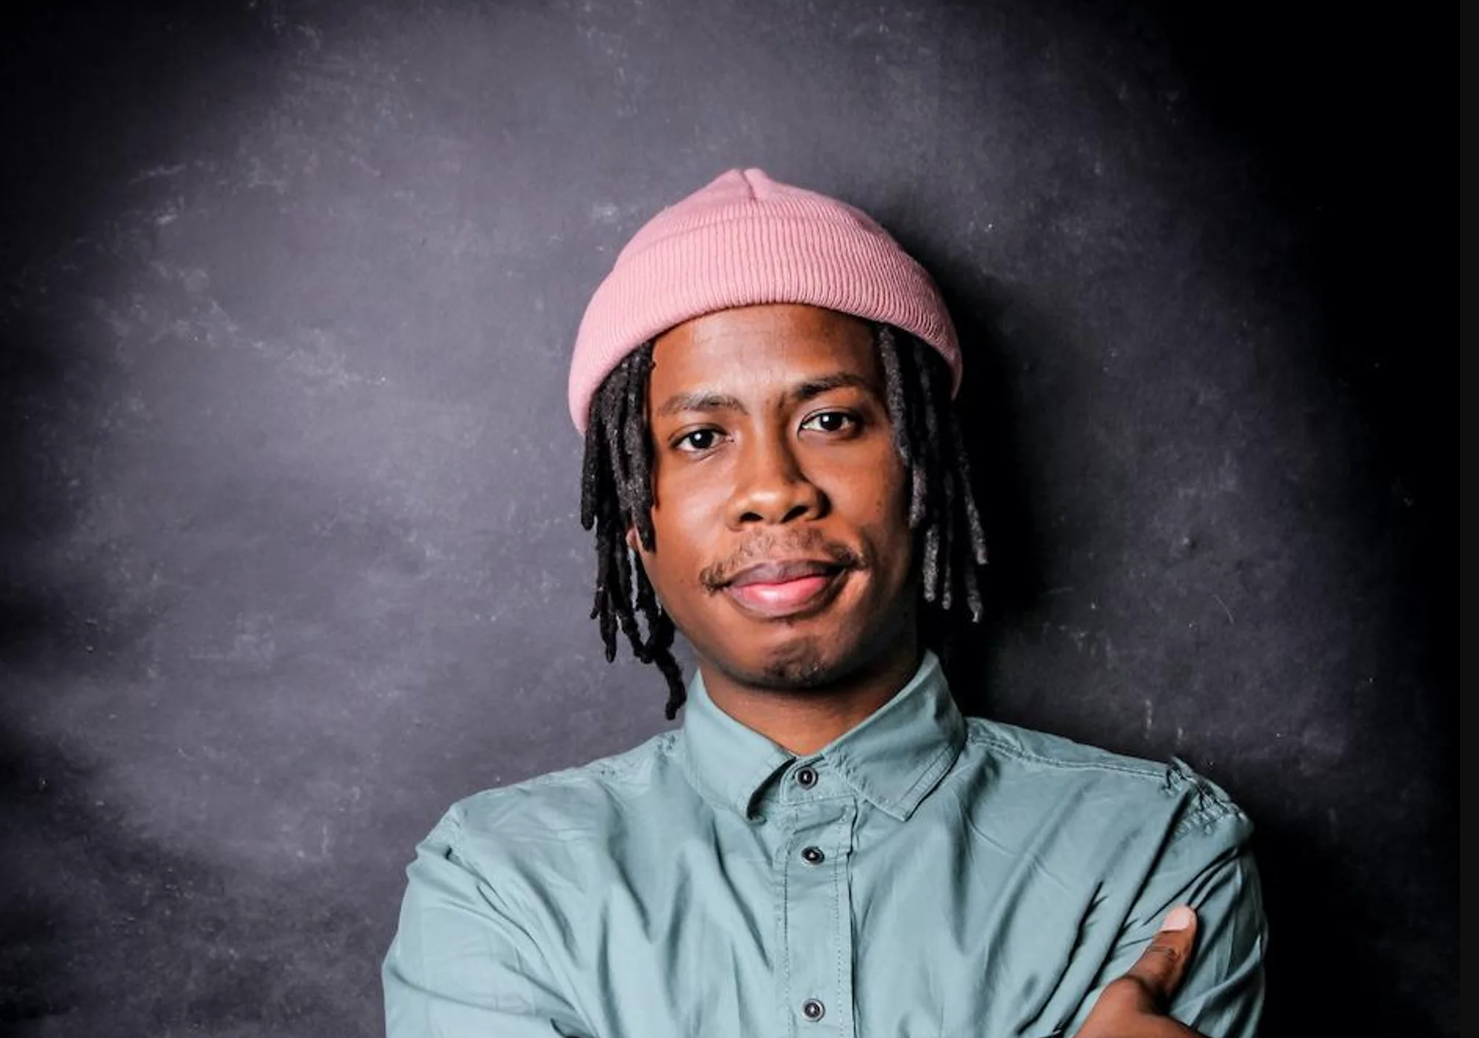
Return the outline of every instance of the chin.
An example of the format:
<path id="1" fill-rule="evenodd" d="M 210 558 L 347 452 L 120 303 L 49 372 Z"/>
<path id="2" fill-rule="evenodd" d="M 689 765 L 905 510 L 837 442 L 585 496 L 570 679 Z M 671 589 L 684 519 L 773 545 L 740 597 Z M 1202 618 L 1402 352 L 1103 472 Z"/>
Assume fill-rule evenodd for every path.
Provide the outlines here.
<path id="1" fill-rule="evenodd" d="M 827 686 L 843 678 L 850 669 L 846 664 L 855 660 L 856 650 L 839 652 L 837 640 L 808 635 L 797 635 L 746 660 L 734 661 L 740 665 L 729 670 L 732 676 L 753 687 L 779 692 L 804 691 Z"/>
<path id="2" fill-rule="evenodd" d="M 829 665 L 815 639 L 802 638 L 769 655 L 760 665 L 760 685 L 777 691 L 809 689 L 825 683 L 831 677 Z"/>
<path id="3" fill-rule="evenodd" d="M 677 626 L 693 644 L 699 656 L 741 686 L 778 693 L 820 691 L 846 682 L 852 675 L 889 656 L 912 629 L 913 610 L 903 610 L 887 624 L 867 623 L 855 613 L 867 611 L 840 609 L 845 603 L 835 603 L 820 615 L 760 623 L 743 617 L 738 624 L 731 610 L 720 614 L 718 621 L 700 626 L 691 636 L 681 621 Z"/>

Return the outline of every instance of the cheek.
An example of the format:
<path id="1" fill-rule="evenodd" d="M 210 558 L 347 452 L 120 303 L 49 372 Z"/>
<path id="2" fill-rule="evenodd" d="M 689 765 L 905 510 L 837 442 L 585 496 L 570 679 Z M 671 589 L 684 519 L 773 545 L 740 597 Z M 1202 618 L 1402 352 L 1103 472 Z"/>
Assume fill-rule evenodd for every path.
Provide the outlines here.
<path id="1" fill-rule="evenodd" d="M 708 517 L 709 511 L 700 501 L 691 496 L 671 494 L 661 503 L 655 506 L 651 514 L 654 531 L 657 536 L 659 550 L 670 550 L 673 555 L 693 554 L 701 550 L 701 544 L 712 524 Z"/>
<path id="2" fill-rule="evenodd" d="M 711 461 L 706 465 L 678 462 L 660 457 L 654 458 L 651 479 L 654 521 L 676 526 L 712 512 L 726 498 L 725 473 Z"/>
<path id="3" fill-rule="evenodd" d="M 674 555 L 702 556 L 708 549 L 708 541 L 722 534 L 726 527 L 726 506 L 730 498 L 727 488 L 715 485 L 715 481 L 675 476 L 664 478 L 659 474 L 653 480 L 654 504 L 651 515 L 660 551 L 665 545 L 672 547 Z"/>
<path id="4" fill-rule="evenodd" d="M 890 451 L 869 458 L 866 462 L 854 467 L 833 482 L 832 499 L 839 512 L 850 515 L 859 526 L 872 533 L 888 538 L 896 534 L 898 526 L 907 527 L 909 508 L 908 483 L 902 463 L 890 444 Z"/>
<path id="5" fill-rule="evenodd" d="M 699 573 L 717 558 L 714 547 L 707 541 L 713 530 L 721 526 L 708 517 L 708 510 L 702 502 L 690 496 L 670 493 L 663 504 L 656 505 L 651 513 L 656 551 L 640 553 L 652 584 L 669 607 L 682 596 L 699 593 Z"/>
<path id="6" fill-rule="evenodd" d="M 906 576 L 912 564 L 913 532 L 909 526 L 909 486 L 901 463 L 896 461 L 891 465 L 881 459 L 876 472 L 884 472 L 885 478 L 875 481 L 867 498 L 866 515 L 858 515 L 859 524 L 877 556 L 876 563 L 883 569 L 898 575 Z"/>

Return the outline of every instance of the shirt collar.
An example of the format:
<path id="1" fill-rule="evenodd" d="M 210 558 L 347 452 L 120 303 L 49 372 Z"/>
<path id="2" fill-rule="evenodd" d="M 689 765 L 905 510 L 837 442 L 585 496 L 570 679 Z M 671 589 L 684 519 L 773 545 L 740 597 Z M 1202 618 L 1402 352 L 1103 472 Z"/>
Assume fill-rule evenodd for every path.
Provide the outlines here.
<path id="1" fill-rule="evenodd" d="M 952 698 L 939 659 L 927 650 L 915 675 L 895 696 L 867 719 L 804 761 L 822 763 L 842 777 L 858 794 L 898 820 L 905 820 L 953 764 L 965 740 L 965 723 Z M 777 772 L 800 758 L 726 714 L 709 697 L 697 672 L 690 683 L 682 734 L 686 769 L 695 786 L 708 798 L 751 818 L 760 794 Z"/>

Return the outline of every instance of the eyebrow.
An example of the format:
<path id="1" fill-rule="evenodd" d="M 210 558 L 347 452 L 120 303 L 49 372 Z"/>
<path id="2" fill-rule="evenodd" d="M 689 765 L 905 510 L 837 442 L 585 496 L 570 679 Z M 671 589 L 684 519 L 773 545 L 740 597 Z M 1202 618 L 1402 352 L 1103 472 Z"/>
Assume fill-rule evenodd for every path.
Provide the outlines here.
<path id="1" fill-rule="evenodd" d="M 793 388 L 788 395 L 791 399 L 801 402 L 812 399 L 834 389 L 851 387 L 873 392 L 875 387 L 862 376 L 849 372 L 839 372 L 834 374 L 802 382 Z"/>
<path id="2" fill-rule="evenodd" d="M 723 394 L 698 392 L 673 394 L 656 411 L 659 416 L 667 416 L 683 412 L 737 411 L 742 414 L 747 413 L 742 403 L 734 396 Z"/>
<path id="3" fill-rule="evenodd" d="M 667 416 L 682 412 L 704 412 L 727 411 L 748 414 L 747 408 L 736 397 L 726 394 L 697 391 L 672 395 L 657 408 L 656 415 Z M 787 392 L 786 397 L 793 402 L 803 402 L 839 388 L 853 387 L 876 393 L 875 387 L 862 376 L 848 372 L 839 372 L 834 374 L 806 380 L 795 385 Z"/>

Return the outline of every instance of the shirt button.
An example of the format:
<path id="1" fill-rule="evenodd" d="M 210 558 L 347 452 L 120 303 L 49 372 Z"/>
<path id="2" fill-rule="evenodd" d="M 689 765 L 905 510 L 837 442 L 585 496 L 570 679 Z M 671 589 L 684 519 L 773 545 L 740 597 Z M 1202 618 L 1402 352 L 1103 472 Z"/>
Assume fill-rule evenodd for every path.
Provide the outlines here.
<path id="1" fill-rule="evenodd" d="M 808 846 L 801 851 L 801 856 L 804 862 L 810 865 L 820 865 L 825 859 L 825 854 L 820 848 L 813 846 Z"/>
<path id="2" fill-rule="evenodd" d="M 818 778 L 817 772 L 810 766 L 805 766 L 798 770 L 795 775 L 795 780 L 802 788 L 809 789 L 813 787 L 817 782 Z"/>
<path id="3" fill-rule="evenodd" d="M 804 1017 L 809 1021 L 815 1022 L 821 1019 L 825 1014 L 825 1007 L 821 1001 L 814 999 L 808 999 L 802 1005 L 801 1010 Z"/>

